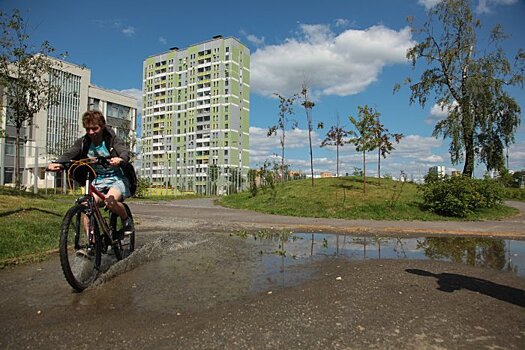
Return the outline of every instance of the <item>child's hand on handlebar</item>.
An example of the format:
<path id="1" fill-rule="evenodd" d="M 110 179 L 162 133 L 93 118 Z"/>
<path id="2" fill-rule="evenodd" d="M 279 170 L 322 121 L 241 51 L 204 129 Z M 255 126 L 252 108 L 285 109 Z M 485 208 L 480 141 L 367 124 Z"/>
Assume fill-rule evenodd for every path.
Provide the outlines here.
<path id="1" fill-rule="evenodd" d="M 47 166 L 47 170 L 53 172 L 58 172 L 63 170 L 63 165 L 58 163 L 51 163 Z"/>
<path id="2" fill-rule="evenodd" d="M 120 166 L 123 161 L 123 159 L 119 157 L 114 157 L 109 160 L 109 164 L 114 167 Z"/>

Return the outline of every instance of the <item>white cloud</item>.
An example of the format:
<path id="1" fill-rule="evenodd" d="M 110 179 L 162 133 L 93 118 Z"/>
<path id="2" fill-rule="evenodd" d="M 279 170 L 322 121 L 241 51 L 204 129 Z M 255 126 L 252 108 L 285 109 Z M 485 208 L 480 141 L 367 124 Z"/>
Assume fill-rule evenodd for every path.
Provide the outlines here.
<path id="1" fill-rule="evenodd" d="M 380 72 L 386 65 L 406 62 L 406 50 L 415 44 L 411 38 L 411 33 L 408 27 L 398 31 L 393 30 L 381 25 L 373 26 L 365 30 L 356 30 L 350 29 L 336 35 L 327 25 L 309 25 L 301 24 L 299 28 L 299 34 L 294 38 L 290 38 L 281 44 L 266 46 L 257 50 L 252 56 L 252 69 L 251 84 L 253 91 L 266 96 L 270 96 L 277 91 L 285 96 L 299 91 L 304 83 L 308 84 L 313 94 L 346 96 L 361 92 L 378 79 Z"/>
<path id="2" fill-rule="evenodd" d="M 476 8 L 476 12 L 480 14 L 484 13 L 488 14 L 492 13 L 492 9 L 497 6 L 502 5 L 512 5 L 518 2 L 518 0 L 479 0 L 478 6 Z"/>
<path id="3" fill-rule="evenodd" d="M 401 139 L 399 144 L 395 145 L 396 153 L 404 158 L 411 158 L 415 159 L 420 160 L 430 159 L 430 156 L 433 155 L 433 149 L 441 147 L 443 143 L 442 139 L 438 139 L 433 137 L 425 137 L 418 135 L 408 135 Z"/>
<path id="4" fill-rule="evenodd" d="M 335 26 L 338 27 L 346 27 L 350 25 L 350 21 L 346 19 L 337 19 L 335 22 Z"/>
<path id="5" fill-rule="evenodd" d="M 135 28 L 132 26 L 128 26 L 123 29 L 122 28 L 122 33 L 127 36 L 130 37 L 134 35 L 135 33 Z"/>
<path id="6" fill-rule="evenodd" d="M 246 36 L 246 40 L 251 43 L 258 47 L 264 45 L 265 41 L 265 37 L 257 37 L 256 35 L 247 33 L 245 30 L 241 30 L 240 32 L 245 38 Z"/>
<path id="7" fill-rule="evenodd" d="M 427 124 L 434 124 L 439 121 L 445 119 L 448 115 L 450 110 L 456 106 L 457 106 L 457 102 L 453 101 L 455 102 L 450 106 L 444 106 L 446 105 L 436 103 L 431 107 L 430 114 L 427 118 L 426 120 Z"/>
<path id="8" fill-rule="evenodd" d="M 252 43 L 256 45 L 256 46 L 260 46 L 264 44 L 265 40 L 265 38 L 263 37 L 260 38 L 252 34 L 248 34 L 250 35 L 247 35 L 247 40 Z"/>
<path id="9" fill-rule="evenodd" d="M 129 37 L 133 36 L 135 33 L 135 29 L 134 27 L 129 25 L 125 26 L 125 25 L 121 19 L 96 19 L 92 21 L 96 24 L 96 26 L 99 28 L 106 30 L 108 29 L 117 30 L 123 34 Z"/>
<path id="10" fill-rule="evenodd" d="M 166 45 L 167 43 L 167 42 L 166 38 L 162 37 L 159 37 L 159 41 L 161 44 Z"/>
<path id="11" fill-rule="evenodd" d="M 418 2 L 419 4 L 424 6 L 427 10 L 433 7 L 438 3 L 442 1 L 443 0 L 418 0 Z"/>
<path id="12" fill-rule="evenodd" d="M 262 164 L 267 159 L 275 154 L 280 158 L 281 154 L 280 133 L 276 135 L 268 137 L 267 135 L 268 129 L 256 127 L 250 127 L 250 162 L 253 164 Z M 285 142 L 285 155 L 286 159 L 289 151 L 308 147 L 308 131 L 306 130 L 297 128 L 293 130 L 287 130 Z M 321 141 L 315 130 L 312 134 L 312 145 L 319 145 Z M 287 158 L 286 163 L 290 162 Z"/>
<path id="13" fill-rule="evenodd" d="M 130 89 L 117 90 L 113 90 L 120 93 L 137 99 L 137 106 L 138 110 L 137 114 L 143 115 L 142 114 L 142 91 L 139 89 L 134 88 L 130 88 Z"/>
<path id="14" fill-rule="evenodd" d="M 500 5 L 512 5 L 518 3 L 518 0 L 479 0 L 477 5 L 474 11 L 479 14 L 489 14 L 493 12 L 493 8 Z M 437 4 L 443 0 L 418 0 L 419 4 L 424 6 L 427 10 L 433 7 Z"/>
<path id="15" fill-rule="evenodd" d="M 432 107 L 430 112 L 431 116 L 441 119 L 443 119 L 447 117 L 448 115 L 448 109 L 445 109 L 444 107 L 437 104 L 435 104 Z"/>
<path id="16" fill-rule="evenodd" d="M 432 154 L 431 155 L 424 157 L 423 156 L 420 160 L 427 163 L 443 163 L 444 161 L 443 157 L 438 155 Z"/>
<path id="17" fill-rule="evenodd" d="M 525 141 L 520 141 L 516 143 L 509 146 L 509 168 L 513 170 L 521 170 L 525 169 Z"/>
<path id="18" fill-rule="evenodd" d="M 406 135 L 386 159 L 381 159 L 381 169 L 382 174 L 388 173 L 396 176 L 403 170 L 417 178 L 423 176 L 431 166 L 447 164 L 448 153 L 442 151 L 443 141 L 432 137 L 425 137 L 418 135 Z M 278 136 L 267 137 L 267 129 L 255 127 L 250 127 L 250 162 L 253 167 L 260 166 L 267 160 L 273 160 L 280 163 L 281 150 Z M 310 166 L 307 130 L 301 129 L 287 131 L 285 154 L 286 162 L 291 169 L 310 173 Z M 327 147 L 320 150 L 319 146 L 321 141 L 318 133 L 314 131 L 312 142 L 314 146 L 314 170 L 316 174 L 322 171 L 329 171 L 335 174 L 337 169 L 335 147 Z M 355 168 L 362 168 L 362 154 L 356 151 L 352 145 L 346 145 L 339 148 L 340 174 L 352 173 Z M 377 174 L 377 152 L 368 152 L 367 157 L 367 174 L 371 176 Z"/>
<path id="19" fill-rule="evenodd" d="M 418 178 L 423 177 L 431 166 L 446 164 L 446 154 L 440 154 L 441 150 L 437 150 L 443 145 L 443 141 L 432 137 L 425 137 L 418 135 L 407 135 L 399 143 L 394 145 L 395 149 L 388 155 L 386 159 L 381 158 L 381 174 L 390 174 L 398 177 L 402 169 L 410 177 Z M 377 163 L 378 157 L 377 152 L 371 152 L 367 154 L 367 175 L 377 175 Z M 355 167 L 362 168 L 362 161 L 361 154 L 354 153 L 347 161 L 351 166 L 345 168 L 351 170 Z"/>

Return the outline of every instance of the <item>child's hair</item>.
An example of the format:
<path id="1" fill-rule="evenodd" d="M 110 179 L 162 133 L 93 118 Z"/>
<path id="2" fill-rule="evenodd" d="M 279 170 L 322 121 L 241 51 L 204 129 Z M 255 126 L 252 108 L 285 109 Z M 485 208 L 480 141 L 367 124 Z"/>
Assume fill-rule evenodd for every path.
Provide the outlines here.
<path id="1" fill-rule="evenodd" d="M 83 126 L 85 127 L 89 124 L 95 123 L 102 127 L 106 126 L 105 125 L 105 119 L 102 113 L 98 111 L 94 110 L 88 110 L 83 114 L 82 119 Z"/>

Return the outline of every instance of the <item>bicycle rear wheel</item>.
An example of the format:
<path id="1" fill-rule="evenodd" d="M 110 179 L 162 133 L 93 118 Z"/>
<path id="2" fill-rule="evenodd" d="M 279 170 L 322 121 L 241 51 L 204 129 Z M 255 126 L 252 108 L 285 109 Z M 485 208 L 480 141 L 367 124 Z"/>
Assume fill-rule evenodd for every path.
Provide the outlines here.
<path id="1" fill-rule="evenodd" d="M 116 214 L 110 213 L 110 226 L 114 235 L 113 239 L 117 242 L 113 245 L 113 249 L 118 260 L 121 260 L 127 257 L 134 251 L 135 241 L 135 230 L 129 233 L 122 232 L 122 224 L 118 218 Z M 128 216 L 133 222 L 133 218 L 130 210 L 127 204 L 123 203 Z"/>
<path id="2" fill-rule="evenodd" d="M 89 226 L 93 229 L 95 242 L 89 242 L 83 222 L 83 217 L 86 213 L 88 208 L 82 204 L 78 204 L 69 209 L 62 221 L 60 243 L 59 247 L 61 266 L 65 277 L 67 281 L 76 291 L 81 292 L 93 283 L 98 276 L 101 262 L 101 240 L 99 236 L 99 228 L 94 216 L 89 216 Z"/>

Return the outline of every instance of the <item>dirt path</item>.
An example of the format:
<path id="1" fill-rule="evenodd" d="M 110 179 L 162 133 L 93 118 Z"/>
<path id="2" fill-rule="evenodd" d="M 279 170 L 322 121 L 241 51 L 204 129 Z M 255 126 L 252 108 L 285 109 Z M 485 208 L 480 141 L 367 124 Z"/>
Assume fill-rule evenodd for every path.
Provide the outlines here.
<path id="1" fill-rule="evenodd" d="M 245 230 L 284 229 L 300 232 L 327 232 L 361 234 L 376 234 L 387 235 L 391 234 L 422 235 L 426 234 L 443 235 L 451 234 L 469 236 L 482 236 L 501 237 L 513 239 L 525 239 L 525 202 L 507 202 L 507 204 L 519 209 L 520 213 L 513 217 L 496 221 L 477 221 L 473 222 L 453 221 L 432 222 L 428 221 L 392 221 L 352 220 L 292 217 L 279 215 L 273 215 L 244 210 L 230 209 L 215 205 L 212 199 L 194 199 L 192 200 L 180 200 L 169 202 L 134 202 L 130 204 L 139 228 L 143 230 L 158 230 L 168 227 L 174 230 L 193 230 L 222 231 Z"/>

